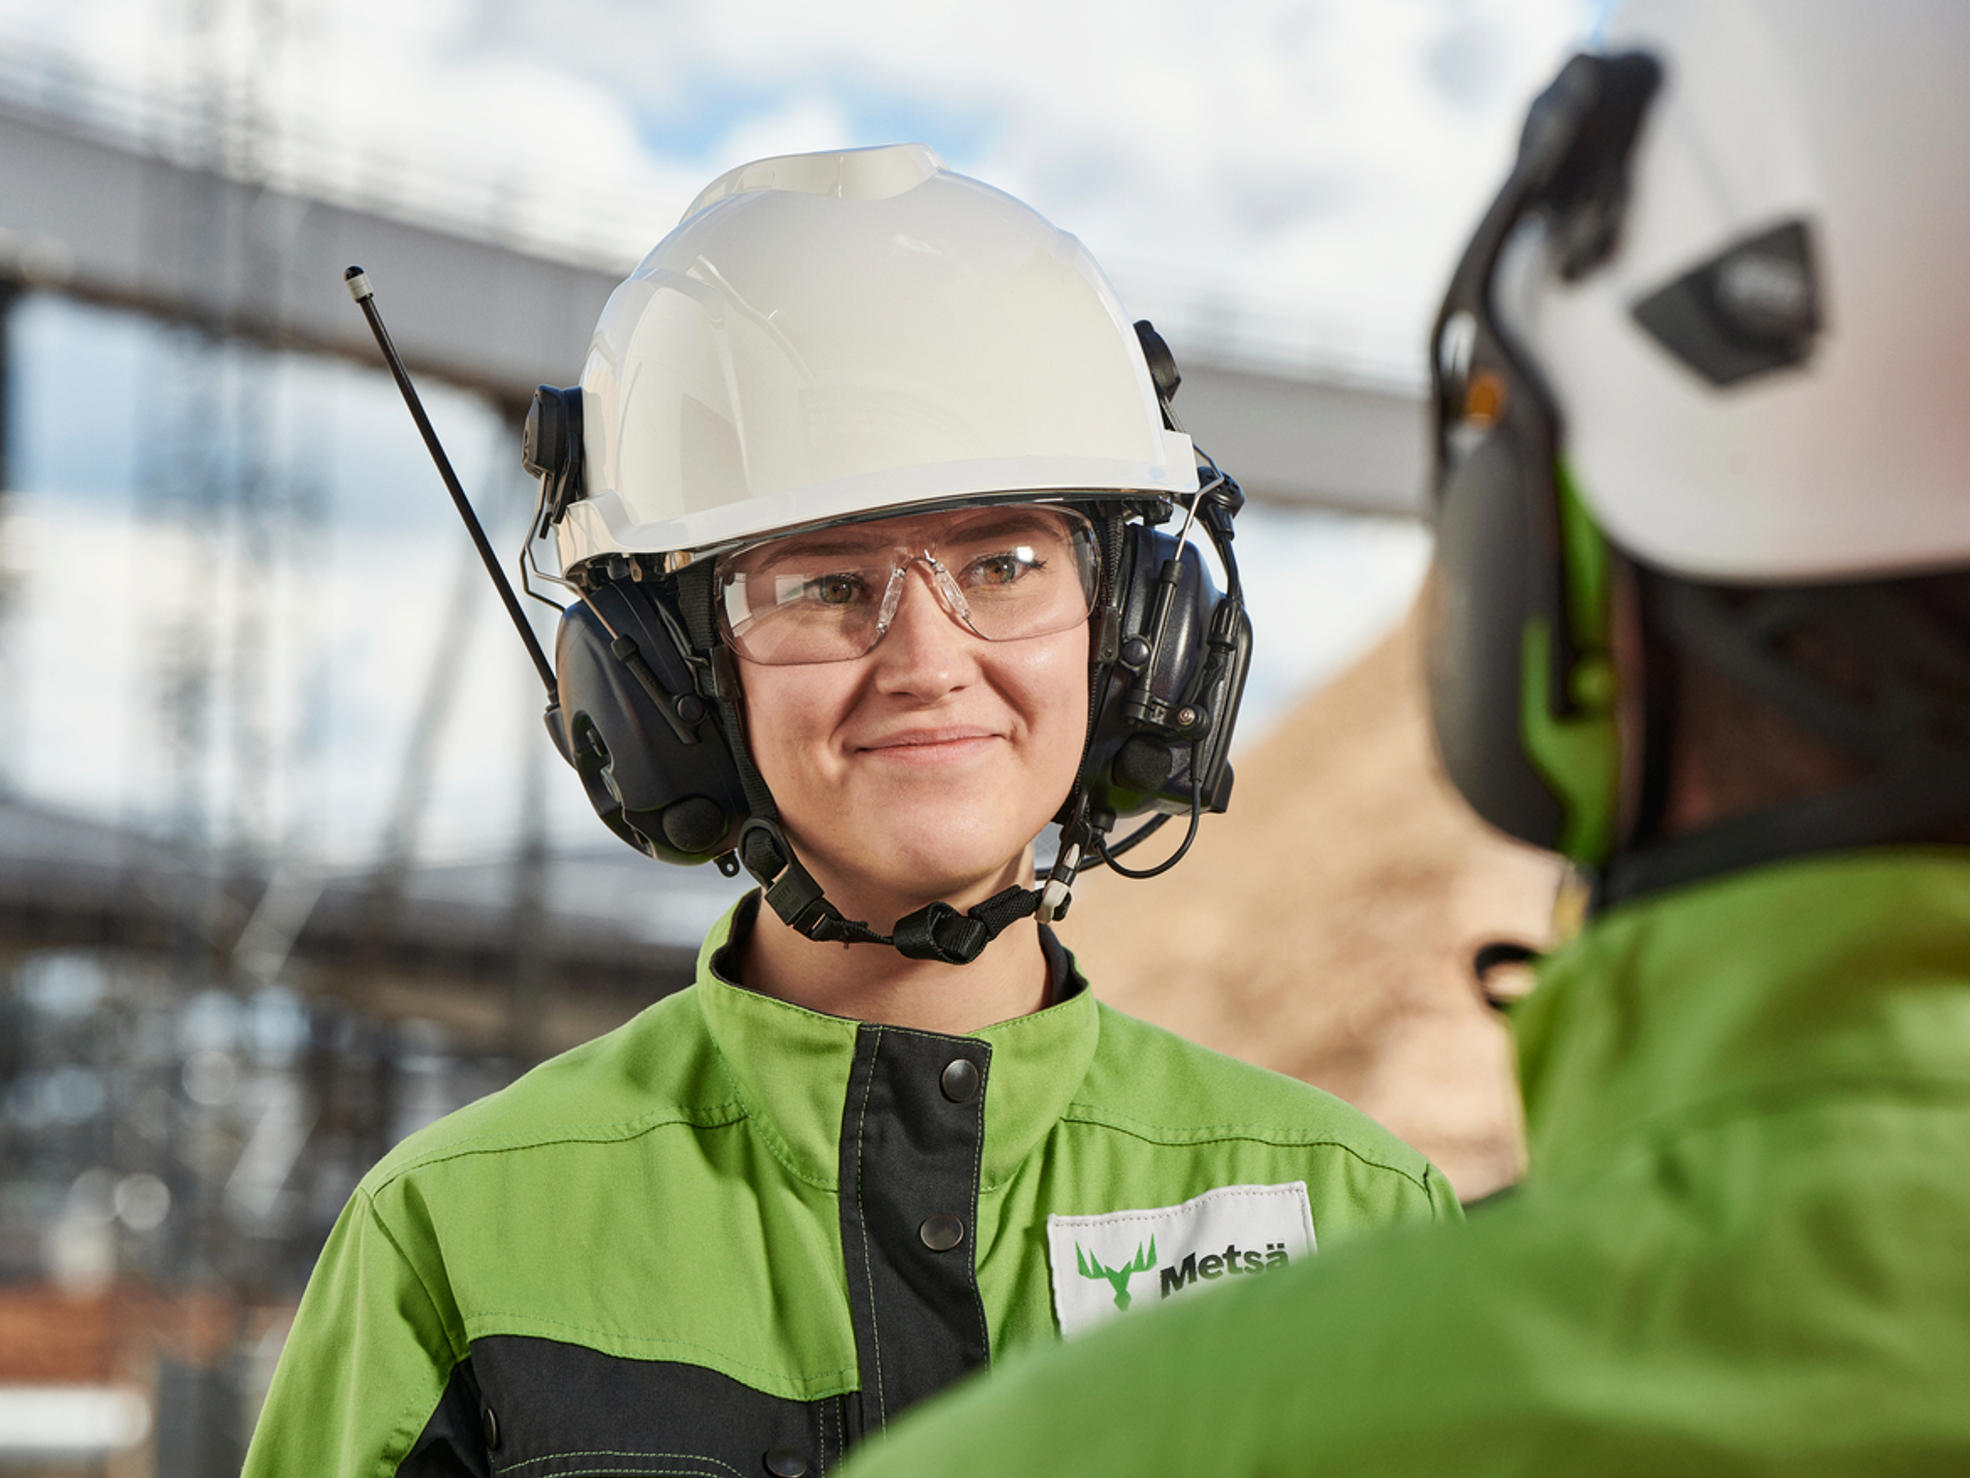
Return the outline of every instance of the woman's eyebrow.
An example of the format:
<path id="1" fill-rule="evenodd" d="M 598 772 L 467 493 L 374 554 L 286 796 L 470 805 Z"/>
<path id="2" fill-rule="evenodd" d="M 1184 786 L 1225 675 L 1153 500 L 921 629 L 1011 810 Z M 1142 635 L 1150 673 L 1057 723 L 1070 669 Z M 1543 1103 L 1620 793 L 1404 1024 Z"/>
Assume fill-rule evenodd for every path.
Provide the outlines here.
<path id="1" fill-rule="evenodd" d="M 1001 538 L 1007 535 L 1034 532 L 1047 533 L 1057 529 L 1057 521 L 1041 511 L 1009 510 L 1001 515 L 982 517 L 954 531 L 955 537 L 966 540 Z"/>
<path id="2" fill-rule="evenodd" d="M 862 557 L 877 553 L 885 553 L 893 546 L 892 541 L 817 538 L 756 550 L 757 563 L 747 562 L 752 573 L 763 573 L 794 559 L 822 558 L 829 559 Z"/>

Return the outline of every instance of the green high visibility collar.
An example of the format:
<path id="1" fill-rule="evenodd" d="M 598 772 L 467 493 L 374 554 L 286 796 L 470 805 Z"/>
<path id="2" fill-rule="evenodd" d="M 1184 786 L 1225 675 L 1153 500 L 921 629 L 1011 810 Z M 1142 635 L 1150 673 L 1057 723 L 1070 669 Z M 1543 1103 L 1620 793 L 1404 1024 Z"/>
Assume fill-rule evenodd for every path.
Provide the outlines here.
<path id="1" fill-rule="evenodd" d="M 819 1013 L 748 989 L 721 974 L 713 962 L 730 941 L 736 918 L 757 905 L 748 897 L 712 928 L 698 956 L 697 987 L 709 1032 L 749 1117 L 790 1173 L 826 1191 L 837 1189 L 846 1089 L 860 1031 L 901 1032 L 919 1039 L 936 1035 Z M 1005 1182 L 1058 1121 L 1085 1081 L 1099 1038 L 1099 1011 L 1078 972 L 1072 969 L 1063 1000 L 1043 1010 L 968 1034 L 994 1048 L 988 1066 L 981 1189 L 988 1191 Z"/>

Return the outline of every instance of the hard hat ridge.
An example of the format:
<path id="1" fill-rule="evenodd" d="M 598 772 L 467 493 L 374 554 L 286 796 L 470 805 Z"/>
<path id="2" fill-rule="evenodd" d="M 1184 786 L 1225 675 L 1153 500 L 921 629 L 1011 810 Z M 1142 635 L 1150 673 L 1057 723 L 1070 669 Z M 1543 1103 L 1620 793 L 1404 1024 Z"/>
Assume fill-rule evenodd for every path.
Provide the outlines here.
<path id="1" fill-rule="evenodd" d="M 989 494 L 1049 491 L 1170 497 L 1196 488 L 1195 457 L 1187 437 L 1165 427 L 1139 343 L 1104 276 L 1080 243 L 1010 196 L 947 169 L 921 144 L 772 159 L 741 166 L 714 183 L 612 296 L 599 321 L 582 378 L 584 493 L 556 528 L 564 570 L 606 553 L 698 551 L 798 525 Z"/>

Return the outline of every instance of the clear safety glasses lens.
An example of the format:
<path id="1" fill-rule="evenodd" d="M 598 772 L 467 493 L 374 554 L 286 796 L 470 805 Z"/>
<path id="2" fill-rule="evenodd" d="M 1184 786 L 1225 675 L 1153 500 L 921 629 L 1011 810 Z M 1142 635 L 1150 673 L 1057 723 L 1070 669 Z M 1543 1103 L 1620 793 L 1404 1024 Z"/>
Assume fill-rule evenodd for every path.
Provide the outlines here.
<path id="1" fill-rule="evenodd" d="M 1099 564 L 1094 530 L 1085 518 L 1064 508 L 1015 504 L 838 526 L 756 543 L 720 557 L 715 568 L 718 606 L 727 643 L 746 660 L 773 666 L 853 660 L 873 650 L 893 621 L 912 571 L 919 573 L 953 621 L 983 640 L 1008 641 L 1063 632 L 1089 618 L 1098 586 Z"/>

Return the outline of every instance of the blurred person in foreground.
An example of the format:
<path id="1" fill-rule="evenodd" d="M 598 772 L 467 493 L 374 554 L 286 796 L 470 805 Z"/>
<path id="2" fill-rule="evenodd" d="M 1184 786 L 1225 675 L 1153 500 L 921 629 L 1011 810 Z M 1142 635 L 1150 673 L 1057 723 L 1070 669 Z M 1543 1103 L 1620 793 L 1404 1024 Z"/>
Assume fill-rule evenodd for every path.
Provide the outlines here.
<path id="1" fill-rule="evenodd" d="M 1224 763 L 1250 643 L 1230 544 L 1239 495 L 1170 419 L 1177 377 L 1159 338 L 1128 323 L 1087 251 L 1024 205 L 911 146 L 757 160 L 713 182 L 604 308 L 579 389 L 538 395 L 525 452 L 576 598 L 562 619 L 551 727 L 610 829 L 655 858 L 747 868 L 761 884 L 711 929 L 693 986 L 406 1141 L 365 1177 L 325 1247 L 287 1343 L 246 1466 L 251 1475 L 644 1473 L 814 1475 L 919 1398 L 1011 1351 L 1235 1280 L 1256 1282 L 1370 1230 L 1459 1216 L 1442 1176 L 1362 1114 L 1309 1086 L 1221 1057 L 1098 1005 L 1053 930 L 1080 858 L 1120 855 L 1119 818 L 1223 810 L 1231 779 Z M 1051 819 L 1061 824 L 1060 856 L 1035 888 L 1033 842 Z M 1227 577 L 1221 594 L 1174 518 L 1209 538 Z"/>
<path id="2" fill-rule="evenodd" d="M 1538 963 L 1536 987 L 1512 1010 L 1530 1137 L 1531 1173 L 1452 1232 L 1401 1234 L 1035 1358 L 904 1423 L 849 1466 L 852 1474 L 1933 1473 L 1970 1471 L 1970 688 L 1970 201 L 1961 151 L 1970 131 L 1970 10 L 1952 0 L 1686 0 L 1629 5 L 1533 106 L 1515 168 L 1455 272 L 1432 345 L 1439 459 L 1431 698 L 1445 766 L 1486 818 L 1592 869 L 1585 929 Z"/>

